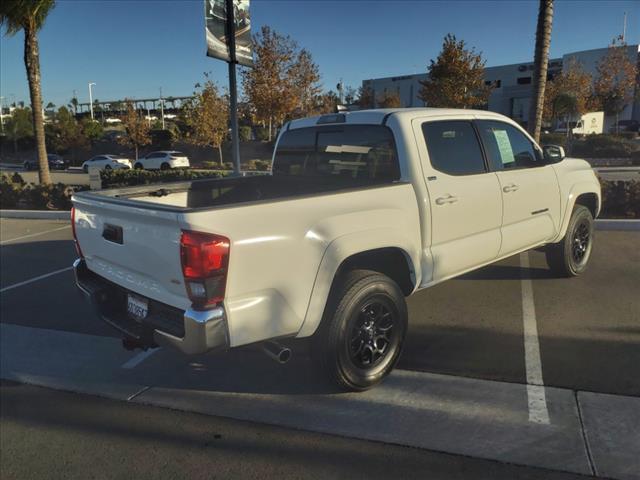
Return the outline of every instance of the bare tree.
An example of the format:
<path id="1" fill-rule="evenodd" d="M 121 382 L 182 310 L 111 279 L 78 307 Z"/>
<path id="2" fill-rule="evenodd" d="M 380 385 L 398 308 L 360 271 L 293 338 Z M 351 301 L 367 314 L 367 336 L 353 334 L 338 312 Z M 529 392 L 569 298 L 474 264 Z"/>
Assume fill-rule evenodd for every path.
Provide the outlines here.
<path id="1" fill-rule="evenodd" d="M 594 86 L 594 93 L 595 103 L 608 115 L 616 115 L 616 132 L 618 129 L 618 115 L 633 101 L 636 84 L 640 82 L 638 75 L 638 65 L 630 60 L 627 51 L 627 46 L 620 37 L 612 42 L 605 57 L 600 60 L 596 66 L 597 74 Z"/>
<path id="2" fill-rule="evenodd" d="M 202 86 L 197 85 L 198 91 L 194 92 L 194 96 L 184 105 L 182 115 L 186 129 L 185 140 L 192 144 L 200 146 L 210 146 L 218 151 L 220 166 L 223 167 L 222 144 L 227 136 L 229 121 L 229 101 L 226 95 L 221 95 L 215 83 L 208 78 Z"/>
<path id="3" fill-rule="evenodd" d="M 123 124 L 125 128 L 125 135 L 117 140 L 123 145 L 136 149 L 135 150 L 135 159 L 138 160 L 139 152 L 139 148 L 151 143 L 148 124 L 142 116 L 135 110 L 131 101 L 125 99 L 126 105 L 126 111 L 123 120 Z"/>

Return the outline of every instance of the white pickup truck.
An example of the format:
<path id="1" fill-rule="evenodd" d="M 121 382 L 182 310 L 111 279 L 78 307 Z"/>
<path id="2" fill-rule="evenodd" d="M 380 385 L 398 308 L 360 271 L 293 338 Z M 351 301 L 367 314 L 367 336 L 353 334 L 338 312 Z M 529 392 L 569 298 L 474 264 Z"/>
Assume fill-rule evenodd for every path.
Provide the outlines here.
<path id="1" fill-rule="evenodd" d="M 422 108 L 370 110 L 293 120 L 283 127 L 275 146 L 271 175 L 202 180 L 75 194 L 71 220 L 79 258 L 74 264 L 78 286 L 96 307 L 101 318 L 122 332 L 127 347 L 175 346 L 188 355 L 260 342 L 284 360 L 289 352 L 278 342 L 291 338 L 311 337 L 311 351 L 329 378 L 344 389 L 365 390 L 380 381 L 396 365 L 407 329 L 407 295 L 528 249 L 545 246 L 549 266 L 562 276 L 576 276 L 586 268 L 593 245 L 593 221 L 600 211 L 600 185 L 593 171 L 584 160 L 565 158 L 561 147 L 540 147 L 513 121 L 494 112 Z"/>

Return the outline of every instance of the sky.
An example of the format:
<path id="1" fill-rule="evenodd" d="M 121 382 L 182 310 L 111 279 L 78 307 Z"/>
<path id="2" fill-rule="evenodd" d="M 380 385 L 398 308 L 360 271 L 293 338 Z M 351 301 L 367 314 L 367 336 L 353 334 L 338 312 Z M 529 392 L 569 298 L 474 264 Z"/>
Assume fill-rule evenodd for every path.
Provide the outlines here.
<path id="1" fill-rule="evenodd" d="M 339 81 L 357 88 L 364 79 L 425 72 L 430 59 L 436 59 L 446 33 L 452 33 L 483 54 L 487 66 L 533 61 L 538 0 L 523 1 L 333 0 L 251 0 L 252 30 L 267 24 L 280 33 L 287 34 L 311 52 L 320 69 L 324 89 L 334 89 Z M 44 104 L 67 105 L 76 90 L 80 103 L 88 100 L 88 82 L 95 82 L 93 97 L 103 101 L 158 96 L 161 86 L 165 97 L 189 95 L 207 71 L 223 87 L 227 86 L 227 63 L 206 56 L 203 0 L 58 0 L 39 35 Z M 640 43 L 640 2 L 616 0 L 556 0 L 550 56 L 555 57 L 574 51 L 605 47 L 622 31 L 623 13 L 627 12 L 627 43 Z M 0 38 L 0 94 L 5 105 L 14 101 L 30 102 L 23 59 L 23 34 L 6 37 Z"/>

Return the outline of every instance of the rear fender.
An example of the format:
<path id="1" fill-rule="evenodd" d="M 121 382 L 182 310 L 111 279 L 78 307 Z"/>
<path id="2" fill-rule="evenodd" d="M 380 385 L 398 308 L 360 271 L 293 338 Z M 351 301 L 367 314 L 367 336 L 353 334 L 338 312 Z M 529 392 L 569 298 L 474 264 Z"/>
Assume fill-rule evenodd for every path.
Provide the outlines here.
<path id="1" fill-rule="evenodd" d="M 320 264 L 303 324 L 297 335 L 299 337 L 307 337 L 313 335 L 321 322 L 330 291 L 339 269 L 342 263 L 354 255 L 372 250 L 384 248 L 397 248 L 402 251 L 407 262 L 414 286 L 420 284 L 420 257 L 419 246 L 412 245 L 405 236 L 400 235 L 398 231 L 387 228 L 377 228 L 358 232 L 342 236 L 331 242 L 326 249 Z"/>

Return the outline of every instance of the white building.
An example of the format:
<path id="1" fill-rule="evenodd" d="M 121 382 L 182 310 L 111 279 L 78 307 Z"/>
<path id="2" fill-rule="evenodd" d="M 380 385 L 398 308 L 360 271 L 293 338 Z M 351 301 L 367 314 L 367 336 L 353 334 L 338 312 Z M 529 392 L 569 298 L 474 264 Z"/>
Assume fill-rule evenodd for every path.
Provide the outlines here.
<path id="1" fill-rule="evenodd" d="M 494 84 L 494 88 L 489 99 L 488 109 L 508 116 L 520 122 L 526 122 L 528 117 L 533 69 L 533 62 L 489 67 L 485 67 L 485 82 Z M 363 80 L 363 88 L 370 88 L 375 99 L 386 92 L 398 94 L 404 107 L 418 107 L 426 105 L 418 96 L 421 88 L 420 82 L 427 79 L 427 73 Z M 581 64 L 584 71 L 596 77 L 596 66 L 598 62 L 607 52 L 607 48 L 568 53 L 561 58 L 549 59 L 548 78 L 552 78 L 562 70 L 563 65 L 567 65 L 574 60 Z M 640 121 L 640 101 L 636 95 L 637 100 L 626 108 L 619 116 L 620 120 L 634 119 Z M 627 45 L 627 53 L 632 63 L 637 63 L 640 58 L 640 45 Z M 614 119 L 608 118 L 605 122 L 606 129 L 613 124 Z"/>

